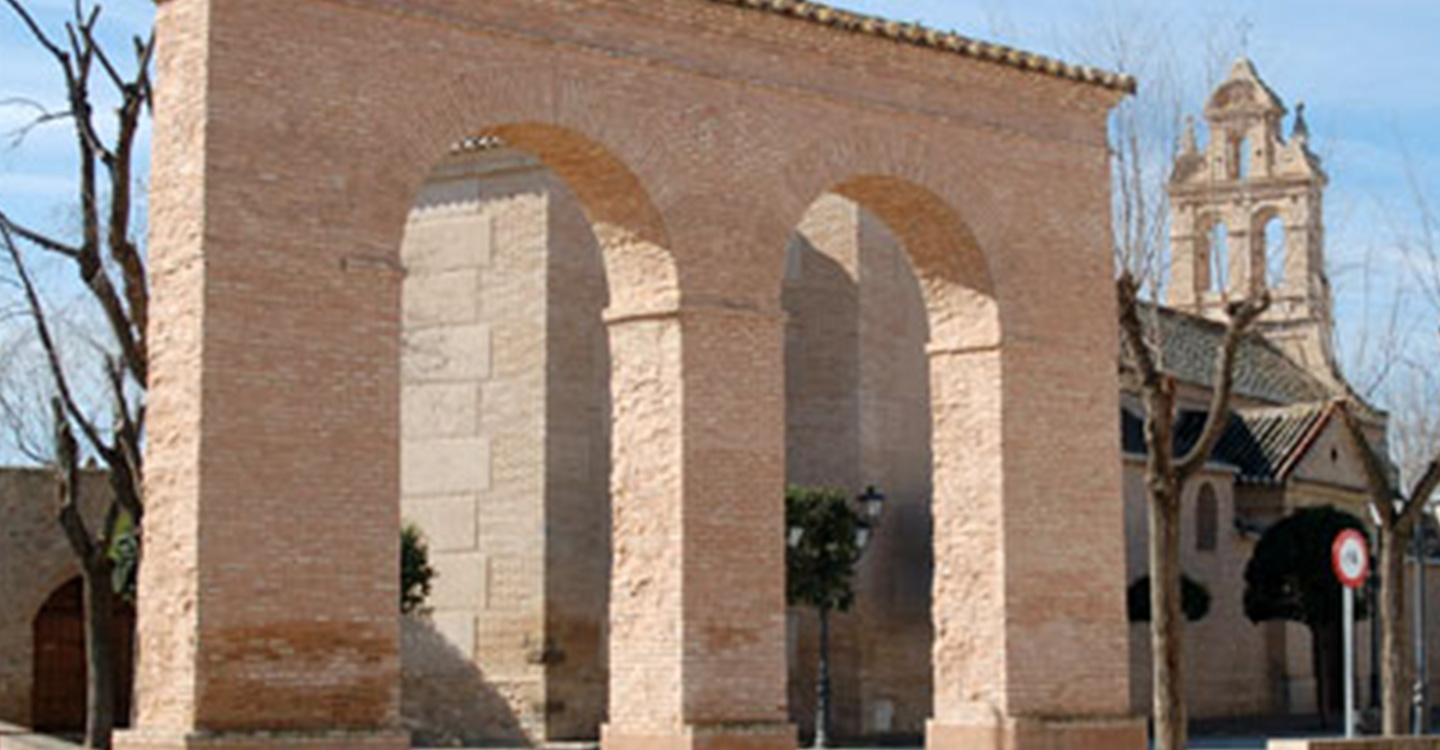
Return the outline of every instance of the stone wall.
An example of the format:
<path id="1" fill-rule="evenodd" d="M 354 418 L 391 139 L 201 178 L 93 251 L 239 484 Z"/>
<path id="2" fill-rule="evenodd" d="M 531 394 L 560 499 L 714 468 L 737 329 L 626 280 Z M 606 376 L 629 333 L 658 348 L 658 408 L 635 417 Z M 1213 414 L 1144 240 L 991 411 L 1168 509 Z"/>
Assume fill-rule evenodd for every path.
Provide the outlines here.
<path id="1" fill-rule="evenodd" d="M 405 623 L 403 713 L 419 738 L 520 740 L 544 736 L 544 665 L 535 657 L 544 650 L 545 480 L 545 432 L 547 196 L 534 181 L 534 162 L 511 152 L 483 162 L 460 159 L 442 164 L 418 199 L 407 228 L 402 256 L 406 266 L 402 410 L 402 514 L 424 531 L 437 573 L 428 616 Z"/>
<path id="2" fill-rule="evenodd" d="M 404 514 L 427 534 L 438 575 L 428 615 L 405 623 L 405 716 L 422 737 L 480 740 L 539 741 L 596 737 L 605 709 L 604 624 L 606 620 L 609 547 L 608 346 L 601 319 L 606 297 L 604 273 L 593 232 L 569 189 L 534 158 L 512 149 L 495 148 L 452 157 L 439 167 L 417 202 L 406 234 L 406 322 Z"/>

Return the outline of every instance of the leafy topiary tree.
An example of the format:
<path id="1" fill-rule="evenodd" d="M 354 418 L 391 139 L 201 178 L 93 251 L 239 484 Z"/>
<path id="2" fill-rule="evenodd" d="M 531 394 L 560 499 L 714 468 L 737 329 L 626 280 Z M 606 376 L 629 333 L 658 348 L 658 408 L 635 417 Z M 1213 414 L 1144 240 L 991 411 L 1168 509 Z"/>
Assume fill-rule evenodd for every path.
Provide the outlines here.
<path id="1" fill-rule="evenodd" d="M 1334 540 L 1345 529 L 1368 533 L 1360 519 L 1351 514 L 1332 507 L 1301 508 L 1270 527 L 1261 538 L 1245 571 L 1244 606 L 1247 618 L 1256 623 L 1277 620 L 1301 623 L 1310 630 L 1312 637 L 1312 661 L 1317 680 L 1317 702 L 1323 723 L 1329 723 L 1337 678 L 1335 661 L 1338 651 L 1342 589 L 1332 569 L 1331 557 Z M 1357 617 L 1363 618 L 1367 604 L 1362 596 L 1357 607 Z"/>
<path id="2" fill-rule="evenodd" d="M 853 579 L 856 565 L 862 553 L 861 533 L 867 524 L 852 506 L 849 494 L 840 489 L 792 487 L 786 491 L 786 512 L 787 528 L 791 535 L 786 554 L 787 582 L 787 599 L 790 605 L 810 607 L 817 611 L 820 634 L 815 747 L 825 747 L 828 740 L 829 708 L 829 613 L 849 611 L 854 601 Z"/>
<path id="3" fill-rule="evenodd" d="M 401 594 L 400 605 L 402 614 L 418 613 L 431 591 L 432 581 L 436 574 L 428 559 L 428 547 L 419 529 L 412 524 L 407 523 L 401 529 Z"/>
<path id="4" fill-rule="evenodd" d="M 1208 614 L 1212 601 L 1212 596 L 1205 585 L 1186 575 L 1182 575 L 1181 586 L 1182 609 L 1188 622 L 1197 622 L 1204 619 Z M 1151 618 L 1151 606 L 1150 577 L 1146 575 L 1139 578 L 1127 590 L 1127 602 L 1128 618 L 1132 623 L 1149 622 Z"/>

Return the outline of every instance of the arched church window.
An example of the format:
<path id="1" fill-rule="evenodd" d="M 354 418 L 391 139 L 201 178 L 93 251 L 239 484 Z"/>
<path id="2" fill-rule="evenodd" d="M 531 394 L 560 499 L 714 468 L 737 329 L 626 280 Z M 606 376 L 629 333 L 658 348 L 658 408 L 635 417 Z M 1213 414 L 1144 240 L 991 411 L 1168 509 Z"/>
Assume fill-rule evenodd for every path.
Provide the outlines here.
<path id="1" fill-rule="evenodd" d="M 1217 219 L 1207 230 L 1206 253 L 1206 261 L 1208 268 L 1208 288 L 1211 292 L 1222 293 L 1227 290 L 1229 283 L 1229 266 L 1228 229 L 1223 221 Z"/>
<path id="2" fill-rule="evenodd" d="M 1285 280 L 1286 248 L 1286 232 L 1283 220 L 1278 214 L 1271 214 L 1262 219 L 1262 228 L 1259 239 L 1263 242 L 1263 255 L 1265 259 L 1267 284 L 1273 287 L 1281 286 Z"/>
<path id="3" fill-rule="evenodd" d="M 1195 509 L 1196 515 L 1196 547 L 1198 551 L 1208 552 L 1216 550 L 1218 544 L 1219 516 L 1218 501 L 1214 488 L 1210 483 L 1205 483 L 1200 489 L 1197 498 Z"/>
<path id="4" fill-rule="evenodd" d="M 1230 140 L 1231 152 L 1229 156 L 1230 176 L 1233 179 L 1243 180 L 1248 179 L 1251 174 L 1251 151 L 1249 138 L 1243 136 Z"/>

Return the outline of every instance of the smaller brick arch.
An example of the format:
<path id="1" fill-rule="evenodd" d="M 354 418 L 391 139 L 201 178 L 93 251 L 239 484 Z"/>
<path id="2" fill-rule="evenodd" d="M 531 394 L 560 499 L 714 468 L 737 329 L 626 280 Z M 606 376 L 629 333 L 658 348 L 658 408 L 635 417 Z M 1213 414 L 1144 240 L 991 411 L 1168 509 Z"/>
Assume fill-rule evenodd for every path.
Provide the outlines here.
<path id="1" fill-rule="evenodd" d="M 952 348 L 984 348 L 998 345 L 1000 340 L 999 316 L 993 285 L 985 259 L 972 233 L 956 212 L 934 193 L 912 182 L 888 176 L 859 176 L 835 186 L 834 192 L 852 200 L 869 210 L 889 226 L 904 247 L 921 286 L 930 322 L 932 344 Z"/>
<path id="2" fill-rule="evenodd" d="M 545 123 L 526 122 L 488 126 L 450 144 L 447 149 L 483 148 L 491 144 L 502 144 L 533 155 L 558 177 L 576 197 L 593 231 L 603 253 L 611 307 L 631 313 L 640 305 L 672 306 L 678 297 L 677 273 L 665 221 L 636 174 L 617 156 L 600 143 L 573 130 Z M 432 164 L 423 164 L 415 173 L 427 178 Z M 422 179 L 414 182 L 412 195 L 419 192 Z"/>

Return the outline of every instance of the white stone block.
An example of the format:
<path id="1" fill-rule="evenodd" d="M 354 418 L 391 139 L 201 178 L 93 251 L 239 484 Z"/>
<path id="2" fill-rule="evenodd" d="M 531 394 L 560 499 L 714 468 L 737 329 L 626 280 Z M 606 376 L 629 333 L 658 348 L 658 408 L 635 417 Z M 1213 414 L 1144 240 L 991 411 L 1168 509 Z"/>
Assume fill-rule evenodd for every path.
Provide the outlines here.
<path id="1" fill-rule="evenodd" d="M 446 437 L 463 437 L 475 435 L 478 429 L 479 411 L 479 385 L 468 382 L 417 385 L 407 385 L 402 392 L 402 437 L 407 440 Z"/>
<path id="2" fill-rule="evenodd" d="M 403 294 L 404 320 L 408 330 L 440 325 L 473 323 L 479 318 L 479 272 L 473 269 L 465 269 L 435 273 L 417 273 L 413 267 L 405 282 Z"/>
<path id="3" fill-rule="evenodd" d="M 432 593 L 426 604 L 438 613 L 449 610 L 464 610 L 475 613 L 485 601 L 486 568 L 484 555 L 472 552 L 462 553 L 440 553 L 431 553 L 431 563 L 437 573 L 432 582 Z"/>
<path id="4" fill-rule="evenodd" d="M 427 329 L 408 333 L 405 337 L 402 359 L 403 365 L 402 377 L 406 383 L 475 380 L 487 378 L 490 373 L 492 336 L 491 326 L 483 324 Z"/>
<path id="5" fill-rule="evenodd" d="M 491 477 L 491 448 L 488 437 L 406 441 L 402 445 L 402 493 L 408 497 L 431 495 L 445 495 L 481 491 L 489 488 Z"/>
<path id="6" fill-rule="evenodd" d="M 453 552 L 474 550 L 476 546 L 476 499 L 474 495 L 457 495 L 431 498 L 405 499 L 401 513 L 407 522 L 413 523 L 422 531 L 431 552 Z"/>
<path id="7" fill-rule="evenodd" d="M 426 273 L 489 265 L 493 244 L 493 221 L 489 214 L 473 213 L 418 214 L 408 225 L 402 245 L 402 258 L 407 268 L 413 272 Z"/>

